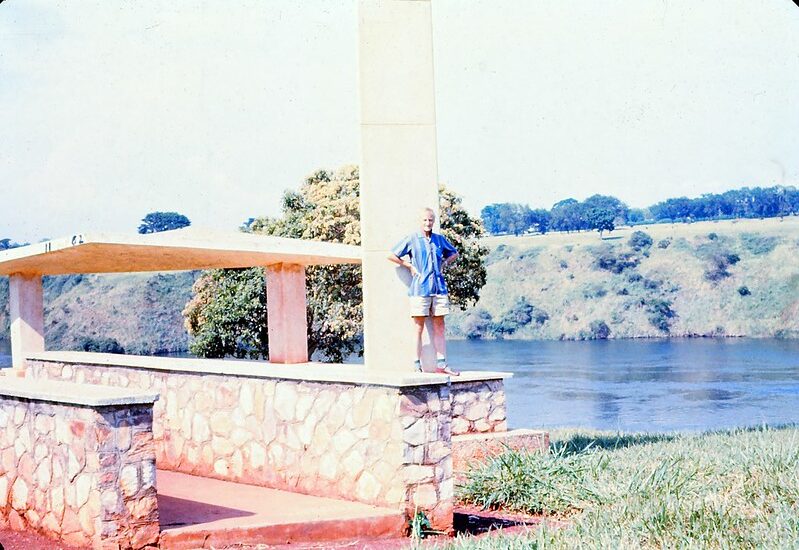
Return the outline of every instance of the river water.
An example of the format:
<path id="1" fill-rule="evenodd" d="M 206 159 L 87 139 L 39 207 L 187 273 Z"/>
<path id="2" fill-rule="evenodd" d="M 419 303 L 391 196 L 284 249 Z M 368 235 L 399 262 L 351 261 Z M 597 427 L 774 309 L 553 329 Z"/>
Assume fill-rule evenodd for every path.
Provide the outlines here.
<path id="1" fill-rule="evenodd" d="M 452 367 L 464 370 L 494 370 L 511 372 L 514 376 L 506 384 L 510 427 L 560 427 L 571 426 L 628 431 L 706 430 L 763 424 L 799 423 L 799 340 L 727 339 L 672 339 L 668 340 L 619 340 L 576 342 L 537 341 L 449 341 L 449 357 Z M 10 366 L 8 343 L 0 341 L 0 366 Z"/>

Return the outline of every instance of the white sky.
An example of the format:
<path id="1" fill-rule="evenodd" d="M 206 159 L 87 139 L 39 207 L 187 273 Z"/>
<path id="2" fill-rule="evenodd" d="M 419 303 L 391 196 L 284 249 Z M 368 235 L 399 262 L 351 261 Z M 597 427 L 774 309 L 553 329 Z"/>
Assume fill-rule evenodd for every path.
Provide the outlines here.
<path id="1" fill-rule="evenodd" d="M 31 241 L 83 231 L 134 231 L 146 212 L 176 209 L 200 226 L 233 229 L 250 216 L 278 214 L 283 190 L 297 187 L 312 170 L 358 162 L 357 55 L 357 6 L 355 0 L 244 2 L 183 1 L 157 2 L 10 0 L 0 3 L 0 237 Z M 702 194 L 745 185 L 799 185 L 799 8 L 790 0 L 625 0 L 585 1 L 433 0 L 440 180 L 464 196 L 467 207 L 475 214 L 487 203 L 513 201 L 546 208 L 569 195 L 580 199 L 597 192 L 614 195 L 634 206 L 645 206 L 669 196 Z"/>

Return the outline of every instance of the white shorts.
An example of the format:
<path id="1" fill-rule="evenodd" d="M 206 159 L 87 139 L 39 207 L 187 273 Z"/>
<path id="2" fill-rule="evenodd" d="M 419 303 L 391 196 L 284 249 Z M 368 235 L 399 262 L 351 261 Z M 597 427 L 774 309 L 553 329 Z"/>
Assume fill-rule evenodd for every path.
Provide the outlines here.
<path id="1" fill-rule="evenodd" d="M 450 314 L 450 303 L 447 295 L 435 295 L 431 296 L 410 296 L 410 313 L 412 317 L 442 316 Z"/>

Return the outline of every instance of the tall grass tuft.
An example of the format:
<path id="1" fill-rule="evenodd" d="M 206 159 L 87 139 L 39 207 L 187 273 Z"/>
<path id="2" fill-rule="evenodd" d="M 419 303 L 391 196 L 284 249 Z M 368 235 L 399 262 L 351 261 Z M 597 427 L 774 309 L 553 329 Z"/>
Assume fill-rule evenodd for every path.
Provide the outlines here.
<path id="1" fill-rule="evenodd" d="M 552 454 L 535 456 L 511 451 L 472 470 L 457 494 L 463 502 L 512 511 L 571 518 L 563 528 L 545 526 L 520 537 L 501 537 L 457 540 L 450 548 L 799 548 L 799 427 L 790 426 L 779 428 L 766 427 L 700 434 L 633 435 L 580 432 L 553 433 Z"/>

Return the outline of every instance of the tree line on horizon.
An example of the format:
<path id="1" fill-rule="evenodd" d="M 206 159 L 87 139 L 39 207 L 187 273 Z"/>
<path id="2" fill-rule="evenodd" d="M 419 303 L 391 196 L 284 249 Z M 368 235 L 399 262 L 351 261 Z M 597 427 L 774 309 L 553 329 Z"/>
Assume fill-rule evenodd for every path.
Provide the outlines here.
<path id="1" fill-rule="evenodd" d="M 645 208 L 630 208 L 618 198 L 599 194 L 589 197 L 582 202 L 569 198 L 557 202 L 548 210 L 543 208 L 531 209 L 527 204 L 509 203 L 497 203 L 488 205 L 481 210 L 481 217 L 487 231 L 494 235 L 502 234 L 545 233 L 552 231 L 611 231 L 621 225 L 634 225 L 648 223 L 688 223 L 696 221 L 749 218 L 763 218 L 780 217 L 799 214 L 799 190 L 792 186 L 776 186 L 767 188 L 755 187 L 744 187 L 719 194 L 708 193 L 696 198 L 680 197 L 667 199 Z"/>

